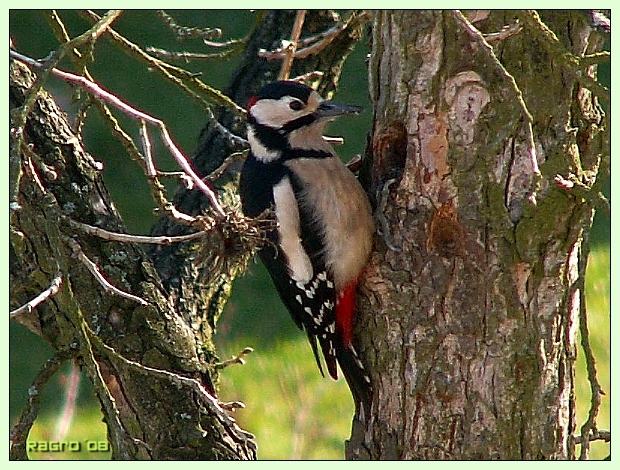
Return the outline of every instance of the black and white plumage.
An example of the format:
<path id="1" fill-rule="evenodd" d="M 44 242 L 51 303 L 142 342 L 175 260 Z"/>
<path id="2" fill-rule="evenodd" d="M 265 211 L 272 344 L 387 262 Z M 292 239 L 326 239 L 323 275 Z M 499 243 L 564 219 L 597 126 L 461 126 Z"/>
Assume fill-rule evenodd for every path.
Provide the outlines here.
<path id="1" fill-rule="evenodd" d="M 336 116 L 360 112 L 362 108 L 323 100 L 317 92 L 302 84 L 289 81 L 281 81 L 265 85 L 249 103 L 247 135 L 251 150 L 241 173 L 240 188 L 243 210 L 247 216 L 254 217 L 273 207 L 278 224 L 268 235 L 270 242 L 261 250 L 260 255 L 285 305 L 298 326 L 306 331 L 321 373 L 323 373 L 318 347 L 321 351 L 329 374 L 336 380 L 338 361 L 357 401 L 368 399 L 370 380 L 352 344 L 353 317 L 357 282 L 370 254 L 374 229 L 371 208 L 365 193 L 352 172 L 340 161 L 332 147 L 322 136 L 326 123 Z"/>

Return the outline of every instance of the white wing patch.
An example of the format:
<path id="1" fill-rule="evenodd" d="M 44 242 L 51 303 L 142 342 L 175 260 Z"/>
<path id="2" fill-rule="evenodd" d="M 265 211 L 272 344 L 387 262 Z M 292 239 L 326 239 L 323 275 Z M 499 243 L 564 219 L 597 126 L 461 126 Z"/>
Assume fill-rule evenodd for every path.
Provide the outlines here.
<path id="1" fill-rule="evenodd" d="M 274 186 L 273 191 L 275 206 L 275 212 L 278 223 L 278 232 L 280 240 L 280 246 L 286 258 L 290 274 L 293 280 L 298 283 L 305 284 L 309 282 L 313 276 L 313 270 L 311 262 L 302 245 L 300 235 L 300 218 L 296 198 L 292 187 L 289 178 L 285 176 L 279 183 Z"/>

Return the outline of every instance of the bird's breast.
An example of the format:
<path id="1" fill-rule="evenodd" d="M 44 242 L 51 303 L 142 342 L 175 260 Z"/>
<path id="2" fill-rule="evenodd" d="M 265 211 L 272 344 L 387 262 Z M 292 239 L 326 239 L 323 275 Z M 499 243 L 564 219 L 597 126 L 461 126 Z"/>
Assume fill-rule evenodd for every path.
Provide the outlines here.
<path id="1" fill-rule="evenodd" d="M 299 204 L 306 213 L 313 214 L 315 224 L 322 234 L 325 250 L 326 267 L 333 275 L 337 290 L 341 289 L 358 277 L 367 262 L 371 250 L 374 230 L 371 207 L 365 192 L 351 171 L 335 156 L 321 159 L 305 158 L 290 160 L 285 163 L 293 175 L 300 183 L 298 193 Z"/>

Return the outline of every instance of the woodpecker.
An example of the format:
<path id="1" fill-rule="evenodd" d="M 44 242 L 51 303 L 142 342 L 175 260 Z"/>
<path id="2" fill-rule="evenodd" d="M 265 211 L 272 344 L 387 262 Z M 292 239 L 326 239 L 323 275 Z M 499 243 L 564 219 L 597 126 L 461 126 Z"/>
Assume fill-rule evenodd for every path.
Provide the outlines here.
<path id="1" fill-rule="evenodd" d="M 357 404 L 369 401 L 370 379 L 353 345 L 353 323 L 357 283 L 370 255 L 374 230 L 371 206 L 364 191 L 354 175 L 340 160 L 332 147 L 322 135 L 326 124 L 337 116 L 362 112 L 361 107 L 325 100 L 310 87 L 293 81 L 279 81 L 264 85 L 248 103 L 247 136 L 250 146 L 250 152 L 243 166 L 240 178 L 240 193 L 244 215 L 255 218 L 271 207 L 277 220 L 276 228 L 267 234 L 269 242 L 258 252 L 282 300 L 298 327 L 306 332 L 320 372 L 324 375 L 317 342 L 329 374 L 334 380 L 338 378 L 337 367 L 339 363 Z"/>

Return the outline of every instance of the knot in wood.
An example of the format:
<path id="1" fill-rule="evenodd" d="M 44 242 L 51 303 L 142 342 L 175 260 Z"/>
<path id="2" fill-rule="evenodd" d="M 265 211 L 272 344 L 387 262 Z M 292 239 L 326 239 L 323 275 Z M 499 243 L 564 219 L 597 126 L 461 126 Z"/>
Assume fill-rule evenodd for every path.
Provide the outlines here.
<path id="1" fill-rule="evenodd" d="M 433 213 L 429 227 L 429 235 L 427 241 L 427 249 L 435 252 L 444 258 L 451 258 L 461 255 L 464 237 L 464 231 L 458 220 L 455 204 L 450 200 Z"/>
<path id="2" fill-rule="evenodd" d="M 374 170 L 373 173 L 381 176 L 381 182 L 391 178 L 400 178 L 403 172 L 407 155 L 407 131 L 404 123 L 400 121 L 394 121 L 389 123 L 379 123 L 379 128 L 375 131 L 372 142 L 372 149 Z"/>

